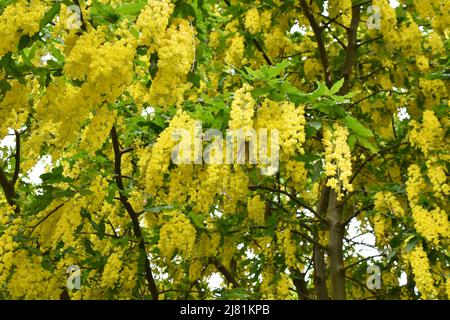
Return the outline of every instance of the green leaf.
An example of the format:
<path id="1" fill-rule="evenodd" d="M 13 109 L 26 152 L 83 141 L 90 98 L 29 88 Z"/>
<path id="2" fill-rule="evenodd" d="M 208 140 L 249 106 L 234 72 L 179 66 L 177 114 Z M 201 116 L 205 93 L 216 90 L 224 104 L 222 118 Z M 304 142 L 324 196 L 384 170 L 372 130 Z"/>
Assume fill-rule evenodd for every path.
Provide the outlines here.
<path id="1" fill-rule="evenodd" d="M 405 249 L 408 253 L 409 252 L 414 249 L 414 248 L 417 244 L 419 240 L 420 239 L 416 236 L 414 235 L 409 237 L 405 240 L 405 241 L 406 244 Z"/>
<path id="2" fill-rule="evenodd" d="M 18 47 L 19 50 L 23 50 L 25 48 L 30 44 L 31 40 L 32 39 L 28 36 L 30 35 L 26 35 L 22 36 L 19 42 Z"/>
<path id="3" fill-rule="evenodd" d="M 105 231 L 106 229 L 104 221 L 101 221 L 98 225 L 98 235 L 101 241 L 103 239 L 105 235 Z"/>
<path id="4" fill-rule="evenodd" d="M 310 94 L 310 99 L 313 100 L 317 100 L 318 98 L 323 96 L 327 94 L 329 91 L 325 83 L 323 83 L 317 82 L 318 88 Z"/>
<path id="5" fill-rule="evenodd" d="M 378 152 L 378 148 L 371 143 L 369 142 L 367 138 L 358 136 L 357 139 L 358 143 L 359 143 L 365 148 L 369 149 L 372 153 L 376 153 Z"/>
<path id="6" fill-rule="evenodd" d="M 56 15 L 60 12 L 61 4 L 58 2 L 57 2 L 50 8 L 49 12 L 48 10 L 42 19 L 41 18 L 40 25 L 40 29 L 44 28 L 47 24 L 51 22 Z"/>
<path id="7" fill-rule="evenodd" d="M 298 161 L 301 161 L 307 163 L 313 162 L 320 159 L 321 157 L 319 155 L 311 154 L 305 154 L 303 155 L 295 155 L 293 158 Z"/>
<path id="8" fill-rule="evenodd" d="M 353 151 L 355 147 L 357 139 L 357 137 L 353 134 L 352 134 L 348 137 L 348 141 L 347 141 L 351 151 Z"/>
<path id="9" fill-rule="evenodd" d="M 194 226 L 201 229 L 205 229 L 206 231 L 206 228 L 204 224 L 204 218 L 202 215 L 192 212 L 191 211 L 188 215 L 188 216 L 192 222 Z"/>
<path id="10" fill-rule="evenodd" d="M 329 92 L 330 95 L 333 95 L 337 93 L 341 88 L 344 82 L 344 78 L 342 78 L 342 79 L 335 83 L 331 88 Z"/>
<path id="11" fill-rule="evenodd" d="M 346 116 L 342 121 L 347 127 L 357 135 L 363 137 L 367 138 L 368 137 L 372 137 L 373 135 L 372 131 L 363 126 L 356 118 L 350 116 Z"/>
<path id="12" fill-rule="evenodd" d="M 269 67 L 267 71 L 267 75 L 268 79 L 271 79 L 277 77 L 281 72 L 285 70 L 289 63 L 289 61 L 287 60 L 283 60 L 285 61 L 279 63 L 274 66 Z"/>
<path id="13" fill-rule="evenodd" d="M 132 3 L 127 3 L 122 5 L 115 10 L 117 14 L 131 16 L 138 16 L 142 9 L 146 6 L 147 2 L 148 1 L 143 0 L 139 0 Z"/>
<path id="14" fill-rule="evenodd" d="M 95 25 L 101 24 L 114 23 L 120 18 L 119 16 L 111 6 L 102 3 L 98 1 L 93 1 L 92 4 L 90 12 L 92 21 L 93 21 Z"/>

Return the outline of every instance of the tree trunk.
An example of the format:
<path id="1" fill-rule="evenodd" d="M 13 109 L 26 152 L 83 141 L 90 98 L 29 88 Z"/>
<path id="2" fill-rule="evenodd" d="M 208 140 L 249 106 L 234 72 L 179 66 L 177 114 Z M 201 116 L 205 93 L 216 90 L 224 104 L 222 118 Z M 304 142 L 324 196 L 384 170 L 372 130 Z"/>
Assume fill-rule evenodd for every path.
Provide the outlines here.
<path id="1" fill-rule="evenodd" d="M 343 219 L 342 207 L 338 204 L 336 192 L 334 190 L 330 190 L 329 202 L 328 203 L 327 218 L 329 226 L 329 240 L 328 253 L 329 259 L 332 294 L 332 298 L 336 300 L 345 300 L 346 296 L 345 287 L 345 273 L 343 259 L 343 241 L 345 230 Z"/>
<path id="2" fill-rule="evenodd" d="M 322 300 L 328 300 L 328 291 L 326 281 L 326 273 L 325 256 L 324 250 L 314 243 L 313 255 L 314 273 L 314 278 L 315 290 L 317 299 Z M 329 187 L 323 186 L 318 206 L 318 214 L 323 217 L 325 217 L 328 205 L 328 201 L 329 197 L 330 189 Z"/>

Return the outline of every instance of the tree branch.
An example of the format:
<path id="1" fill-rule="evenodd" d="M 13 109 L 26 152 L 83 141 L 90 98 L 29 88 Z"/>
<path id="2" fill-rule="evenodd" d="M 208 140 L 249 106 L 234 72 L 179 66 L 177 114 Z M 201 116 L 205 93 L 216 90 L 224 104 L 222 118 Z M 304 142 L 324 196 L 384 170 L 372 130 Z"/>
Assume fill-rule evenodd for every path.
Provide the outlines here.
<path id="1" fill-rule="evenodd" d="M 153 300 L 158 300 L 158 291 L 153 275 L 148 257 L 146 252 L 144 238 L 143 238 L 139 222 L 138 216 L 133 208 L 129 202 L 127 197 L 124 192 L 125 190 L 122 178 L 121 169 L 121 157 L 123 153 L 120 146 L 115 126 L 113 126 L 111 130 L 111 135 L 114 152 L 114 166 L 115 178 L 116 184 L 119 190 L 119 199 L 122 204 L 129 215 L 132 221 L 134 235 L 139 241 L 139 247 L 143 256 L 144 260 L 144 266 L 145 274 L 149 290 L 152 296 Z"/>
<path id="2" fill-rule="evenodd" d="M 319 216 L 315 210 L 311 207 L 296 197 L 290 194 L 289 192 L 282 190 L 275 189 L 270 187 L 254 185 L 249 185 L 248 188 L 250 190 L 264 190 L 283 194 L 287 196 L 292 200 L 303 207 L 311 212 L 320 220 L 324 222 L 326 222 L 326 221 L 323 217 Z"/>
<path id="3" fill-rule="evenodd" d="M 62 203 L 52 210 L 43 218 L 35 225 L 33 226 L 31 231 L 30 232 L 30 236 L 34 231 L 34 230 L 48 218 L 54 213 L 58 211 L 63 205 L 64 207 L 64 203 Z"/>
<path id="4" fill-rule="evenodd" d="M 209 259 L 210 263 L 214 264 L 215 266 L 218 270 L 225 278 L 227 282 L 233 284 L 234 289 L 239 287 L 239 285 L 235 278 L 216 257 L 212 257 Z"/>
<path id="5" fill-rule="evenodd" d="M 317 43 L 319 51 L 319 55 L 324 73 L 325 81 L 328 87 L 331 87 L 332 83 L 331 69 L 330 69 L 328 57 L 325 47 L 323 39 L 322 29 L 318 25 L 316 21 L 305 0 L 300 0 L 300 4 L 303 11 L 308 20 L 316 38 Z"/>
<path id="6" fill-rule="evenodd" d="M 15 168 L 13 176 L 11 183 L 13 189 L 18 179 L 19 174 L 20 170 L 20 156 L 21 148 L 20 137 L 20 133 L 16 130 L 14 130 L 15 135 L 16 139 L 16 143 L 15 160 Z"/>
<path id="7" fill-rule="evenodd" d="M 358 264 L 371 259 L 376 257 L 383 256 L 385 255 L 381 254 L 377 254 L 379 255 L 375 255 L 364 258 L 353 263 L 349 265 L 344 267 L 344 269 L 347 269 L 352 267 Z"/>
<path id="8" fill-rule="evenodd" d="M 352 17 L 351 21 L 350 26 L 347 30 L 347 48 L 344 62 L 343 73 L 344 83 L 339 92 L 342 96 L 349 92 L 350 86 L 350 77 L 352 70 L 352 68 L 355 62 L 357 47 L 357 31 L 359 23 L 360 15 L 360 7 L 355 5 L 352 9 Z"/>

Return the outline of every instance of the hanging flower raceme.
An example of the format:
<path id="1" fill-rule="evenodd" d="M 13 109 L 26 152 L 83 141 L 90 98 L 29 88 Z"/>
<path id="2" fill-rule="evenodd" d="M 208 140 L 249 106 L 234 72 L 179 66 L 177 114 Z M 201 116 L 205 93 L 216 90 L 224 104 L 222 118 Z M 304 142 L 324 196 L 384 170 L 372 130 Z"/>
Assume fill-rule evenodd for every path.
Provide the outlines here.
<path id="1" fill-rule="evenodd" d="M 168 214 L 169 220 L 162 225 L 160 232 L 160 236 L 158 246 L 162 256 L 168 259 L 172 259 L 174 253 L 178 253 L 185 258 L 189 258 L 193 251 L 196 236 L 196 232 L 189 220 L 183 213 L 174 211 Z"/>
<path id="2" fill-rule="evenodd" d="M 350 149 L 347 143 L 348 131 L 346 128 L 335 123 L 332 129 L 328 128 L 324 130 L 324 136 L 323 143 L 325 150 L 325 164 L 324 162 L 325 173 L 328 177 L 327 186 L 331 187 L 338 195 L 338 201 L 342 198 L 344 190 L 351 192 L 353 188 L 348 179 L 352 176 L 351 154 Z"/>
<path id="3" fill-rule="evenodd" d="M 249 84 L 245 83 L 242 87 L 235 92 L 233 101 L 231 107 L 229 126 L 230 130 L 237 130 L 241 129 L 245 132 L 253 128 L 253 122 L 254 110 L 256 103 L 251 94 L 253 89 Z"/>
<path id="4" fill-rule="evenodd" d="M 421 124 L 414 120 L 411 121 L 412 130 L 409 133 L 409 139 L 412 145 L 418 148 L 423 152 L 425 156 L 428 156 L 433 150 L 438 149 L 442 146 L 442 140 L 444 132 L 437 118 L 432 110 L 426 110 L 423 114 L 422 124 Z"/>
<path id="5" fill-rule="evenodd" d="M 19 0 L 14 3 L 6 7 L 1 16 L 0 17 L 0 58 L 8 52 L 15 52 L 17 49 L 17 45 L 22 37 L 22 36 L 27 35 L 30 37 L 39 31 L 40 22 L 45 13 L 45 2 L 38 0 L 33 0 L 29 1 L 23 0 Z"/>

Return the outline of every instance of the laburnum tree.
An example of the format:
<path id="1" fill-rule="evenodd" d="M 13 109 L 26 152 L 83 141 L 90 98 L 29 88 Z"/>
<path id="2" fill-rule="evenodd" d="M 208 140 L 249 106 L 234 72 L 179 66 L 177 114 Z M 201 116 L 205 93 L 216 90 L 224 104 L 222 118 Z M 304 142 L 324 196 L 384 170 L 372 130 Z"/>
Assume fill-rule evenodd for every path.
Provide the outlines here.
<path id="1" fill-rule="evenodd" d="M 0 154 L 0 299 L 450 299 L 449 146 L 449 50 L 450 2 L 446 0 L 295 0 L 223 1 L 201 0 L 60 0 L 0 0 Z M 178 142 L 172 136 L 179 128 L 192 132 L 199 121 L 203 130 L 258 129 L 279 130 L 279 171 L 262 175 L 262 163 L 225 163 L 217 153 L 214 162 L 173 163 L 171 155 Z M 363 237 L 376 237 L 375 255 L 364 254 L 356 244 Z M 74 265 L 79 271 L 80 286 L 66 286 Z M 380 276 L 380 286 L 367 285 L 370 276 Z M 43 166 L 45 170 L 38 180 L 29 176 Z M 212 287 L 211 276 L 222 279 Z M 203 148 L 213 141 L 200 140 Z M 372 265 L 378 273 L 367 272 Z"/>

